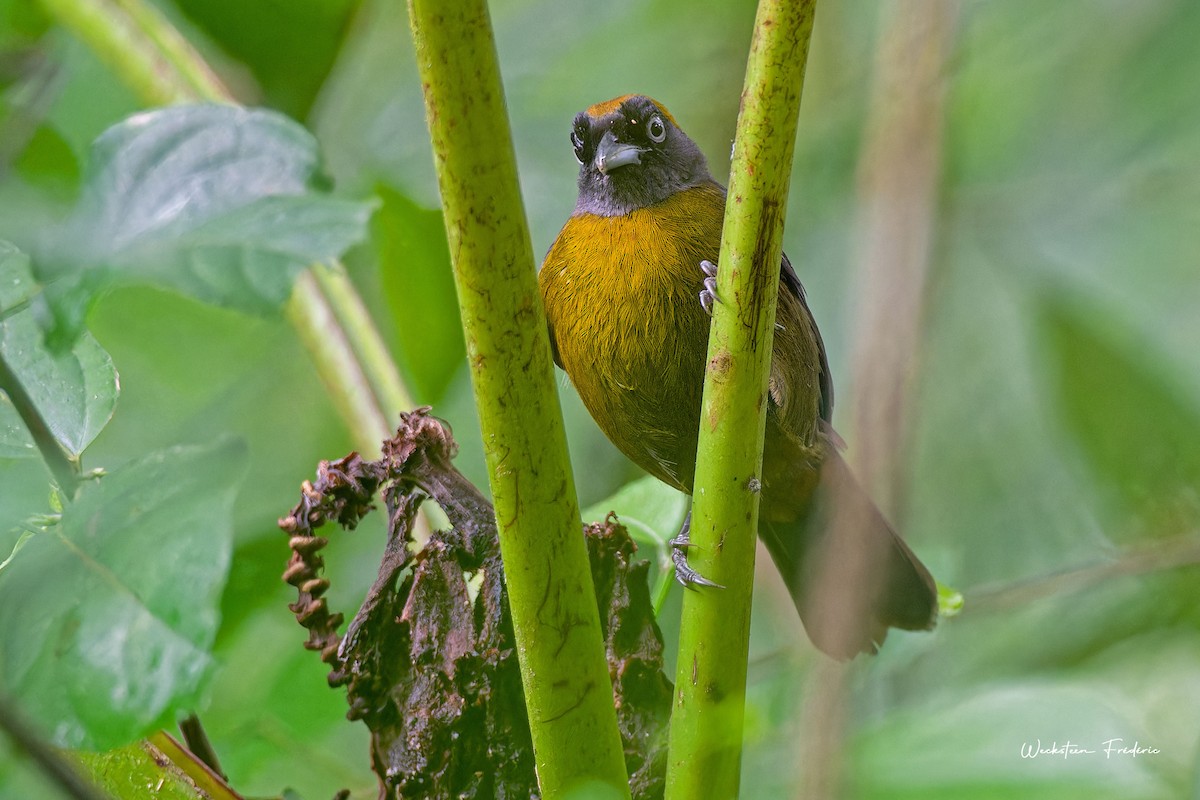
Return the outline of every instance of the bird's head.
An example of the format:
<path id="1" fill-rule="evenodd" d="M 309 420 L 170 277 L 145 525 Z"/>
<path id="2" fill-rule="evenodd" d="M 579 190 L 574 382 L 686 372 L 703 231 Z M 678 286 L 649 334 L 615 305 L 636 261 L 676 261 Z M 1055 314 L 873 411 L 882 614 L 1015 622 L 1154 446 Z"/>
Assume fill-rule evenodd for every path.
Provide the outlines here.
<path id="1" fill-rule="evenodd" d="M 576 212 L 610 216 L 618 216 L 662 201 L 681 190 L 711 182 L 705 158 L 693 141 L 680 129 L 667 109 L 655 100 L 642 95 L 625 95 L 590 107 L 576 116 L 571 133 L 571 142 L 580 167 Z"/>

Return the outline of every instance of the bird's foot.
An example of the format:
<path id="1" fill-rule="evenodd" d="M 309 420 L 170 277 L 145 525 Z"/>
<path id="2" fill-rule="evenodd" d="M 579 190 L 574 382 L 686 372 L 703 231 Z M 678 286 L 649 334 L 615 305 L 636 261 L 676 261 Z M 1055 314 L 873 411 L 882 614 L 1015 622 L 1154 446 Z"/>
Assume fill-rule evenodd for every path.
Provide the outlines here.
<path id="1" fill-rule="evenodd" d="M 678 534 L 668 542 L 672 549 L 671 558 L 676 570 L 675 575 L 676 580 L 686 588 L 693 588 L 698 585 L 719 588 L 726 588 L 710 580 L 689 566 L 687 559 L 687 549 L 692 546 L 690 539 L 690 523 L 691 515 L 689 511 Z"/>
<path id="2" fill-rule="evenodd" d="M 704 287 L 698 295 L 701 306 L 709 316 L 712 316 L 713 303 L 723 303 L 717 292 L 716 265 L 708 260 L 701 260 L 700 267 L 705 276 L 703 283 Z M 786 328 L 776 321 L 775 326 L 776 331 L 782 331 Z"/>
<path id="3" fill-rule="evenodd" d="M 702 308 L 711 316 L 714 303 L 723 303 L 717 292 L 717 265 L 707 260 L 701 260 L 699 267 L 706 277 L 703 281 L 704 288 L 698 294 Z"/>

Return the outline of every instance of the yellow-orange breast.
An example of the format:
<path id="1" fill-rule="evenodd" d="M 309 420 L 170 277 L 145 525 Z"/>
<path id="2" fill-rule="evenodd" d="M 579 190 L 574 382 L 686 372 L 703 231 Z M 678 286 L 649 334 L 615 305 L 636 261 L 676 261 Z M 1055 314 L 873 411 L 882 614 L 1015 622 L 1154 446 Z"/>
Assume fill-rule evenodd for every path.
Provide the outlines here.
<path id="1" fill-rule="evenodd" d="M 709 319 L 697 299 L 704 282 L 699 261 L 717 259 L 724 206 L 724 192 L 715 184 L 682 191 L 658 204 L 615 217 L 579 214 L 568 220 L 545 259 L 538 280 L 560 361 L 596 422 L 619 449 L 647 471 L 683 491 L 691 490 Z"/>
<path id="2" fill-rule="evenodd" d="M 704 278 L 699 263 L 718 259 L 724 204 L 724 191 L 716 183 L 679 192 L 663 202 L 618 217 L 576 214 L 567 222 L 544 260 L 538 279 L 558 359 L 599 427 L 621 451 L 646 471 L 684 492 L 692 489 L 710 319 L 698 301 Z M 818 437 L 821 359 L 815 325 L 801 298 L 781 285 L 771 371 L 771 393 L 763 461 L 763 519 L 791 520 L 803 513 L 815 486 L 822 452 Z"/>

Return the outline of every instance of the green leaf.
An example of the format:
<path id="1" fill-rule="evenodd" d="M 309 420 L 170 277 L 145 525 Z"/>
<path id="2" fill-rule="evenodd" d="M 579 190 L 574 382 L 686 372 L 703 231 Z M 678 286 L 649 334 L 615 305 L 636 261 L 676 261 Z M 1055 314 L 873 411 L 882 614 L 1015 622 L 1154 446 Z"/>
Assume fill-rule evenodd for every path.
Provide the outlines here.
<path id="1" fill-rule="evenodd" d="M 274 310 L 288 297 L 294 276 L 310 263 L 336 258 L 365 235 L 372 204 L 333 198 L 315 191 L 321 179 L 316 141 L 305 129 L 278 113 L 219 105 L 191 105 L 138 114 L 110 128 L 93 144 L 79 204 L 34 260 L 51 297 L 60 334 L 77 332 L 92 296 L 107 285 L 123 282 L 143 282 L 171 288 L 206 301 L 259 314 Z"/>
<path id="2" fill-rule="evenodd" d="M 0 393 L 0 459 L 14 459 L 37 458 L 38 452 L 17 411 L 5 393 Z"/>
<path id="3" fill-rule="evenodd" d="M 655 614 L 659 616 L 673 584 L 674 568 L 670 560 L 670 547 L 667 541 L 676 535 L 690 507 L 690 498 L 649 475 L 626 484 L 609 497 L 582 511 L 582 517 L 585 522 L 602 520 L 613 511 L 642 551 L 642 555 L 651 561 L 653 574 L 650 579 Z"/>
<path id="4" fill-rule="evenodd" d="M 20 308 L 37 295 L 38 288 L 30 273 L 28 258 L 9 243 L 0 241 L 0 354 L 33 402 L 56 438 L 69 455 L 77 458 L 111 419 L 119 392 L 118 376 L 109 355 L 90 334 L 82 334 L 65 353 L 52 353 L 48 348 L 32 307 Z M 8 398 L 0 399 L 0 457 L 21 458 L 38 455 L 32 439 Z"/>
<path id="5" fill-rule="evenodd" d="M 379 190 L 383 204 L 374 226 L 379 244 L 380 278 L 396 327 L 399 358 L 417 393 L 425 402 L 434 403 L 441 398 L 463 361 L 465 348 L 442 213 L 422 208 L 402 194 L 382 186 Z"/>
<path id="6" fill-rule="evenodd" d="M 127 742 L 163 721 L 173 710 L 195 703 L 212 666 L 209 649 L 219 621 L 218 604 L 229 566 L 232 535 L 232 507 L 246 457 L 245 446 L 231 439 L 200 447 L 178 447 L 152 454 L 84 487 L 79 498 L 64 510 L 60 527 L 29 540 L 0 578 L 0 681 L 8 694 L 18 696 L 29 715 L 46 723 L 59 746 L 105 749 Z"/>
<path id="7" fill-rule="evenodd" d="M 1143 343 L 1126 344 L 1132 333 L 1121 330 L 1120 315 L 1099 309 L 1052 301 L 1042 307 L 1042 322 L 1052 366 L 1050 373 L 1061 415 L 1097 477 L 1133 512 L 1167 513 L 1180 501 L 1195 511 L 1194 487 L 1200 483 L 1200 406 L 1168 377 L 1167 364 L 1156 361 L 1155 352 Z"/>
<path id="8" fill-rule="evenodd" d="M 266 104 L 297 119 L 306 119 L 311 106 L 326 80 L 331 64 L 345 43 L 346 32 L 353 24 L 353 15 L 362 4 L 359 0 L 289 0 L 287 14 L 280 14 L 268 4 L 246 3 L 241 0 L 183 0 L 174 5 L 225 54 L 252 72 Z"/>
<path id="9" fill-rule="evenodd" d="M 79 162 L 65 139 L 50 125 L 42 125 L 36 130 L 14 166 L 16 172 L 27 182 L 45 190 L 50 197 L 68 202 L 73 199 L 74 190 L 79 180 Z"/>
<path id="10" fill-rule="evenodd" d="M 29 451 L 19 458 L 0 456 L 0 501 L 0 561 L 6 561 L 15 550 L 22 546 L 21 540 L 32 526 L 35 530 L 51 511 L 52 494 L 51 477 L 35 448 L 30 444 Z M 4 413 L 9 411 L 15 419 L 16 415 L 10 404 L 0 403 L 0 433 L 4 433 Z M 19 419 L 15 424 L 20 425 Z"/>
<path id="11" fill-rule="evenodd" d="M 96 786 L 123 800 L 199 800 L 208 796 L 198 790 L 180 769 L 146 743 L 140 742 L 102 753 L 80 752 L 75 756 L 83 770 Z"/>
<path id="12" fill-rule="evenodd" d="M 241 800 L 223 781 L 205 767 L 189 752 L 173 739 L 160 731 L 148 739 L 103 753 L 78 752 L 72 754 L 94 784 L 114 798 L 125 800 Z"/>
<path id="13" fill-rule="evenodd" d="M 10 242 L 0 240 L 0 319 L 6 317 L 38 294 L 39 289 L 32 275 L 28 257 Z"/>
<path id="14" fill-rule="evenodd" d="M 1066 669 L 973 683 L 964 694 L 944 679 L 914 698 L 911 704 L 862 725 L 848 751 L 852 789 L 847 795 L 865 800 L 937 798 L 972 800 L 1011 798 L 1124 800 L 1187 797 L 1197 739 L 1194 721 L 1199 705 L 1200 672 L 1197 668 L 1200 641 L 1173 633 L 1134 637 Z M 1034 755 L 1029 748 L 1040 740 L 1043 750 L 1071 742 L 1079 752 Z M 1134 743 L 1160 752 L 1135 755 L 1104 751 L 1107 746 L 1132 747 Z M 1147 680 L 1148 665 L 1153 665 L 1154 680 Z"/>
<path id="15" fill-rule="evenodd" d="M 31 313 L 25 310 L 0 324 L 0 352 L 18 377 L 57 439 L 70 456 L 77 458 L 111 419 L 119 392 L 118 376 L 109 355 L 90 334 L 83 333 L 68 352 L 56 355 L 47 350 L 42 331 Z M 20 437 L 14 442 L 11 422 L 16 413 L 7 401 L 0 413 L 0 454 L 9 455 L 12 448 L 24 448 Z M 29 442 L 28 433 L 21 428 L 24 443 Z"/>
<path id="16" fill-rule="evenodd" d="M 665 549 L 667 541 L 677 534 L 690 505 L 690 498 L 649 475 L 624 485 L 616 493 L 584 510 L 582 516 L 585 522 L 603 520 L 610 511 L 615 512 L 634 540 L 658 550 Z"/>

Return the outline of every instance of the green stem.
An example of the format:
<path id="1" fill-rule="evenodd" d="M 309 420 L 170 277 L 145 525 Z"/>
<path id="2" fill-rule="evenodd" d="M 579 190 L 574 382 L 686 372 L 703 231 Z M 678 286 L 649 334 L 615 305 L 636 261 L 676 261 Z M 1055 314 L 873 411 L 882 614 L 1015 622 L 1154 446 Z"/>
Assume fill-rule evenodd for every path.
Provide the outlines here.
<path id="1" fill-rule="evenodd" d="M 652 592 L 652 610 L 656 619 L 660 619 L 662 611 L 670 594 L 672 587 L 675 582 L 676 569 L 673 563 L 663 569 Z"/>
<path id="2" fill-rule="evenodd" d="M 324 383 L 331 388 L 336 387 L 330 394 L 337 410 L 350 427 L 357 447 L 367 458 L 377 458 L 381 453 L 381 442 L 391 434 L 388 423 L 373 393 L 371 383 L 364 371 L 327 297 L 320 290 L 312 269 L 297 276 L 292 295 L 285 309 L 286 314 Z"/>
<path id="3" fill-rule="evenodd" d="M 378 455 L 381 441 L 392 434 L 395 414 L 413 404 L 379 334 L 342 268 L 317 265 L 297 280 L 286 314 L 311 355 L 323 383 L 352 433 L 356 447 L 368 456 Z M 90 47 L 149 106 L 189 101 L 236 102 L 201 57 L 156 8 L 142 0 L 41 0 L 46 9 Z"/>
<path id="4" fill-rule="evenodd" d="M 817 0 L 760 0 L 739 116 L 719 262 L 718 292 L 725 302 L 714 307 L 699 438 L 689 560 L 704 575 L 727 587 L 722 591 L 685 592 L 681 625 L 675 702 L 671 722 L 666 797 L 670 800 L 703 797 L 733 798 L 738 794 L 754 561 L 767 391 L 781 259 L 781 242 L 801 91 Z"/>
<path id="5" fill-rule="evenodd" d="M 138 31 L 150 40 L 159 55 L 170 69 L 172 78 L 188 89 L 184 99 L 202 98 L 214 102 L 235 102 L 231 93 L 202 57 L 156 7 L 141 0 L 110 0 L 114 6 L 124 12 L 133 23 Z"/>
<path id="6" fill-rule="evenodd" d="M 362 363 L 365 375 L 387 421 L 389 436 L 393 433 L 399 411 L 412 409 L 416 405 L 396 370 L 383 338 L 373 323 L 371 316 L 344 269 L 315 264 L 312 271 L 321 294 L 326 298 L 352 350 Z"/>
<path id="7" fill-rule="evenodd" d="M 576 787 L 599 782 L 628 798 L 629 791 L 591 576 L 555 386 L 545 318 L 538 296 L 532 248 L 523 208 L 490 21 L 485 0 L 410 0 L 409 10 L 445 215 L 445 219 L 487 462 L 542 797 L 559 799 Z"/>
<path id="8" fill-rule="evenodd" d="M 147 106 L 158 106 L 201 99 L 213 102 L 232 102 L 230 95 L 199 55 L 155 8 L 138 0 L 41 0 L 42 4 L 56 20 L 71 30 L 95 52 Z"/>

